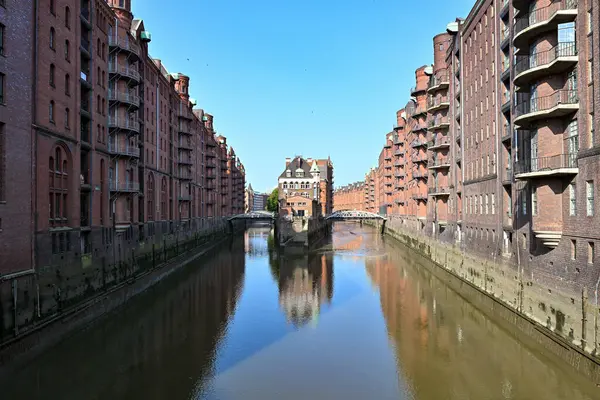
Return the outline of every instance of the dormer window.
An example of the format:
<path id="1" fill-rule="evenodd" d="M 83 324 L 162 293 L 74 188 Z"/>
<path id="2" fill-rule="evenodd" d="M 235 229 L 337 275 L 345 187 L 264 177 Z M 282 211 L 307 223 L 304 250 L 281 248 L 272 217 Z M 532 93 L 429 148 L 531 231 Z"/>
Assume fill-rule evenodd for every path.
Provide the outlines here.
<path id="1" fill-rule="evenodd" d="M 301 169 L 297 169 L 295 172 L 295 176 L 298 178 L 300 178 L 304 177 L 304 171 Z"/>
<path id="2" fill-rule="evenodd" d="M 287 169 L 289 170 L 286 170 L 286 175 L 287 177 L 291 177 L 291 170 Z"/>

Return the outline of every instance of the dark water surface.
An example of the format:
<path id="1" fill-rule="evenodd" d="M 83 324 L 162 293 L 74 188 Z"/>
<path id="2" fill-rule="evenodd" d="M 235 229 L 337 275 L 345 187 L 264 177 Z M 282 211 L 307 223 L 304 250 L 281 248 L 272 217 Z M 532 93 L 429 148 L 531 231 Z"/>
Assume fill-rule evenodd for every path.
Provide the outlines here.
<path id="1" fill-rule="evenodd" d="M 243 238 L 234 239 L 212 259 L 193 264 L 136 299 L 131 304 L 58 345 L 0 384 L 0 399 L 299 399 L 599 399 L 600 389 L 530 348 L 525 346 L 415 263 L 408 251 L 370 228 L 348 223 L 336 224 L 332 238 L 318 249 L 303 257 L 285 258 L 272 251 L 268 228 L 250 228 Z"/>

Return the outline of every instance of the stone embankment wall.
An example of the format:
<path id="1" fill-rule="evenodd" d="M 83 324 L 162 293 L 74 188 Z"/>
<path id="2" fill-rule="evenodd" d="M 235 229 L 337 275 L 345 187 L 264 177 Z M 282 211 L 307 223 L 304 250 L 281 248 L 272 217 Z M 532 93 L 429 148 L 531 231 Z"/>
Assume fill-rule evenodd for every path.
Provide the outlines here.
<path id="1" fill-rule="evenodd" d="M 277 218 L 276 223 L 277 241 L 279 246 L 290 250 L 294 248 L 299 249 L 306 249 L 323 238 L 328 232 L 329 223 L 323 218 L 296 217 L 288 218 Z"/>
<path id="2" fill-rule="evenodd" d="M 56 342 L 71 331 L 121 305 L 134 296 L 142 292 L 190 261 L 204 254 L 227 237 L 243 232 L 246 224 L 244 220 L 231 222 L 224 217 L 208 219 L 197 224 L 197 228 L 193 233 L 189 231 L 163 236 L 160 241 L 140 242 L 137 248 L 118 258 L 116 263 L 80 264 L 78 272 L 65 276 L 59 268 L 40 268 L 33 274 L 13 278 L 9 281 L 0 281 L 0 370 L 9 362 L 28 353 L 34 353 Z M 69 270 L 74 271 L 76 266 L 71 266 Z"/>
<path id="3" fill-rule="evenodd" d="M 549 287 L 537 280 L 534 273 L 501 256 L 486 257 L 468 253 L 456 245 L 444 243 L 416 231 L 409 221 L 398 218 L 389 218 L 385 226 L 385 233 L 432 261 L 435 265 L 433 272 L 439 276 L 451 287 L 482 310 L 509 324 L 512 330 L 526 341 L 536 341 L 544 351 L 559 357 L 585 376 L 600 383 L 600 313 L 596 293 L 588 293 L 586 288 L 579 289 L 566 282 L 563 286 Z M 382 222 L 376 222 L 380 228 Z"/>

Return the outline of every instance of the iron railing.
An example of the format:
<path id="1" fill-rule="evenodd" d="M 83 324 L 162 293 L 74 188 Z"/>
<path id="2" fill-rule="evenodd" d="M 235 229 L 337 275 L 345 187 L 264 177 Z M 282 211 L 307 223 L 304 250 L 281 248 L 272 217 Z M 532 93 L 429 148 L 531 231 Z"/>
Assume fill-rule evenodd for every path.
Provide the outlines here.
<path id="1" fill-rule="evenodd" d="M 448 74 L 445 72 L 437 75 L 432 76 L 429 81 L 428 88 L 429 89 L 445 84 L 449 84 L 449 78 Z"/>
<path id="2" fill-rule="evenodd" d="M 526 173 L 548 171 L 567 168 L 577 168 L 577 153 L 565 153 L 546 157 L 538 157 L 520 160 L 516 165 L 515 170 L 515 174 L 521 174 Z"/>
<path id="3" fill-rule="evenodd" d="M 115 63 L 111 63 L 109 66 L 109 74 L 119 74 L 123 76 L 128 77 L 139 82 L 141 79 L 140 73 L 132 67 L 124 65 L 118 65 Z"/>
<path id="4" fill-rule="evenodd" d="M 110 101 L 117 101 L 134 105 L 139 108 L 140 101 L 139 96 L 128 92 L 112 90 L 108 90 L 108 97 Z"/>
<path id="5" fill-rule="evenodd" d="M 137 43 L 136 43 L 127 36 L 123 38 L 116 36 L 109 36 L 109 46 L 114 47 L 118 47 L 124 50 L 128 51 L 137 55 L 139 55 L 140 48 Z"/>
<path id="6" fill-rule="evenodd" d="M 108 149 L 109 153 L 130 156 L 135 157 L 139 157 L 140 153 L 140 149 L 132 146 L 118 145 L 109 141 L 108 145 Z"/>
<path id="7" fill-rule="evenodd" d="M 525 97 L 525 99 L 518 103 L 516 107 L 516 115 L 517 117 L 535 112 L 549 110 L 561 104 L 576 104 L 579 102 L 577 90 L 558 90 L 547 96 L 537 97 L 533 99 Z"/>
<path id="8" fill-rule="evenodd" d="M 109 116 L 109 128 L 116 128 L 125 129 L 137 132 L 139 132 L 139 123 L 136 121 L 124 118 L 120 119 L 112 116 Z"/>
<path id="9" fill-rule="evenodd" d="M 530 69 L 550 64 L 560 57 L 568 57 L 577 55 L 577 47 L 575 42 L 563 42 L 546 51 L 538 52 L 532 55 L 518 55 L 515 64 L 515 74 L 519 74 Z"/>
<path id="10" fill-rule="evenodd" d="M 550 5 L 532 10 L 533 11 L 524 14 L 515 20 L 515 35 L 516 35 L 525 29 L 535 24 L 549 20 L 556 12 L 564 10 L 573 10 L 577 8 L 577 0 L 559 0 L 557 1 L 553 1 Z"/>
<path id="11" fill-rule="evenodd" d="M 443 104 L 448 103 L 449 105 L 449 100 L 447 96 L 437 96 L 429 99 L 428 104 L 430 108 L 437 107 Z"/>
<path id="12" fill-rule="evenodd" d="M 135 192 L 139 192 L 139 183 L 137 182 L 125 181 L 121 181 L 109 180 L 109 187 L 111 191 Z"/>

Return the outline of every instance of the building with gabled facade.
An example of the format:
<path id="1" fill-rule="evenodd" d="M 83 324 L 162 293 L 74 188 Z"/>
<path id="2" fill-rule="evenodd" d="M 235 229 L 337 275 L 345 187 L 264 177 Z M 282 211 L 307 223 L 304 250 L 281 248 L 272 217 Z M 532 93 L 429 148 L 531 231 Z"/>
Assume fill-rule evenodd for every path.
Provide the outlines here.
<path id="1" fill-rule="evenodd" d="M 301 156 L 297 156 L 292 159 L 287 157 L 285 168 L 278 179 L 278 184 L 280 208 L 280 214 L 284 215 L 305 216 L 316 217 L 322 215 L 321 194 L 321 171 L 317 161 L 310 158 L 305 159 Z"/>

